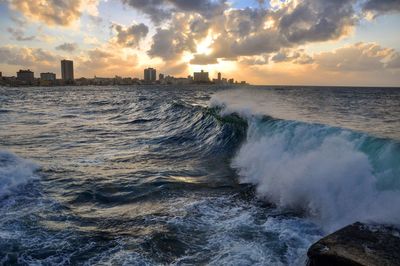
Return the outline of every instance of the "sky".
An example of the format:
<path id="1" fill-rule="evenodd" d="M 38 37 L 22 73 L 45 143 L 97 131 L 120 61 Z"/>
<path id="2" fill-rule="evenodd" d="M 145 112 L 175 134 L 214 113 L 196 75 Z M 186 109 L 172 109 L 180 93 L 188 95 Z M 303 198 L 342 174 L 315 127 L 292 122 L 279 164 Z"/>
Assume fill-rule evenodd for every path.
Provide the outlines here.
<path id="1" fill-rule="evenodd" d="M 277 85 L 400 86 L 400 0 L 196 0 L 0 0 L 0 71 L 5 76 L 15 76 L 18 69 L 32 69 L 37 77 L 42 72 L 53 72 L 60 76 L 60 59 L 70 59 L 74 61 L 75 77 L 143 77 L 143 68 L 154 67 L 158 72 L 179 77 L 185 77 L 203 69 L 209 72 L 212 79 L 220 72 L 225 77 L 248 81 L 253 84 Z"/>

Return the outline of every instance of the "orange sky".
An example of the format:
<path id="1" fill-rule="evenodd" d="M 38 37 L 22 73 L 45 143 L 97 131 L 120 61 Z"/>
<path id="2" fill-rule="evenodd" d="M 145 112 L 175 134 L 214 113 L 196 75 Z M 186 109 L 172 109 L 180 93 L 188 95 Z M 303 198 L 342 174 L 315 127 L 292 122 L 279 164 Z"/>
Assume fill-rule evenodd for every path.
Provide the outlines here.
<path id="1" fill-rule="evenodd" d="M 400 36 L 395 25 L 400 25 L 400 5 L 399 1 L 358 0 L 331 1 L 319 0 L 299 0 L 273 1 L 239 0 L 235 1 L 213 0 L 186 1 L 176 0 L 163 0 L 149 1 L 145 4 L 138 0 L 65 0 L 62 5 L 56 0 L 7 0 L 0 3 L 0 19 L 3 26 L 0 41 L 0 70 L 5 75 L 14 75 L 20 68 L 31 68 L 38 77 L 40 72 L 56 72 L 59 76 L 60 60 L 64 58 L 75 60 L 75 77 L 91 77 L 96 76 L 111 77 L 116 75 L 143 78 L 143 68 L 151 66 L 157 68 L 158 72 L 184 77 L 202 69 L 210 72 L 213 78 L 219 70 L 224 76 L 247 81 L 254 84 L 400 86 Z"/>

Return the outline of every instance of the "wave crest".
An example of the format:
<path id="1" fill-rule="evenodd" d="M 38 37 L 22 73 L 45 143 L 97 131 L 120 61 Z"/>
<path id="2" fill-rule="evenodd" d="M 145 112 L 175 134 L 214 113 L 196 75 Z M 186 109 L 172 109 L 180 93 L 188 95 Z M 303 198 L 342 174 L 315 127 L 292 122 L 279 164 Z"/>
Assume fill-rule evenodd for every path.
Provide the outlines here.
<path id="1" fill-rule="evenodd" d="M 240 109 L 237 113 L 248 121 L 247 137 L 232 162 L 232 167 L 237 169 L 241 182 L 255 185 L 259 196 L 281 208 L 285 208 L 305 213 L 329 232 L 356 221 L 400 225 L 400 144 L 392 140 L 375 138 L 366 134 L 340 128 L 325 125 L 277 119 L 271 117 L 259 115 L 252 115 L 251 111 Z M 236 109 L 222 104 L 221 115 L 231 114 Z M 221 103 L 214 101 L 211 105 L 216 106 Z"/>
<path id="2" fill-rule="evenodd" d="M 19 187 L 26 184 L 32 180 L 37 178 L 35 171 L 39 169 L 39 166 L 35 163 L 31 161 L 23 159 L 12 153 L 4 150 L 0 150 L 0 199 L 7 196 L 11 194 Z"/>

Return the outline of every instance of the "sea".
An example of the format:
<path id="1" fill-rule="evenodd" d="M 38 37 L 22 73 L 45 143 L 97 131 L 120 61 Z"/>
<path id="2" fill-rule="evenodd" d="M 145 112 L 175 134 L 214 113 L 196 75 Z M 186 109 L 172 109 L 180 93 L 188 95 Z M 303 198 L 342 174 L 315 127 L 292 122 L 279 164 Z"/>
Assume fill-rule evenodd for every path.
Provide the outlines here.
<path id="1" fill-rule="evenodd" d="M 400 88 L 245 86 L 150 86 L 29 87 L 9 88 L 0 87 L 0 264 L 7 265 L 306 265 L 308 247 L 322 237 L 356 221 L 372 224 L 400 226 Z"/>

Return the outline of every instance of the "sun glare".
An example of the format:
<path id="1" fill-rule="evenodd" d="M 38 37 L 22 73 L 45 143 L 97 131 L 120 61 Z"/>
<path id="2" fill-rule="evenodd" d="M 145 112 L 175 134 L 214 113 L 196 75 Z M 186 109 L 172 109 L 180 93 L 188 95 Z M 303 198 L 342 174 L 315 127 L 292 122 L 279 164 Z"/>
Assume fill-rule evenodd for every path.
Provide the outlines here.
<path id="1" fill-rule="evenodd" d="M 210 47 L 213 41 L 212 37 L 209 34 L 206 38 L 201 41 L 202 42 L 197 43 L 197 54 L 203 54 L 207 55 L 211 54 L 212 50 Z"/>

